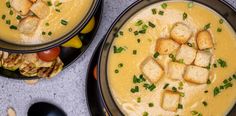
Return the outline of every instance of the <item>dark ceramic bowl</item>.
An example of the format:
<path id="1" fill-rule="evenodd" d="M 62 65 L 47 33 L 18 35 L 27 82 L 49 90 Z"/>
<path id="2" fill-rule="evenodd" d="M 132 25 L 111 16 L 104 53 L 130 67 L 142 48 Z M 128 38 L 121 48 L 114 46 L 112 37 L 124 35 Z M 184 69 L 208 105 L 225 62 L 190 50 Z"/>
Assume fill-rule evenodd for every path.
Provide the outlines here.
<path id="1" fill-rule="evenodd" d="M 100 4 L 102 0 L 93 0 L 93 1 L 92 5 L 87 14 L 82 20 L 82 21 L 77 24 L 71 31 L 59 38 L 54 40 L 47 43 L 34 45 L 20 45 L 11 43 L 1 40 L 0 41 L 0 50 L 7 51 L 7 52 L 22 53 L 33 53 L 46 50 L 52 48 L 53 48 L 62 44 L 66 42 L 72 38 L 79 32 L 81 31 L 94 15 L 98 9 Z"/>
<path id="2" fill-rule="evenodd" d="M 107 77 L 108 79 L 107 72 L 107 64 L 109 53 L 114 37 L 117 32 L 123 25 L 127 20 L 140 10 L 148 6 L 158 2 L 160 2 L 163 0 L 138 0 L 127 8 L 115 21 L 110 28 L 107 33 L 105 37 L 105 40 L 103 44 L 102 50 L 100 54 L 99 64 L 98 68 L 99 76 L 99 87 L 101 95 L 105 104 L 105 107 L 110 115 L 118 116 L 123 115 L 124 115 L 118 107 L 115 102 L 113 98 L 109 87 Z M 234 30 L 235 32 L 236 30 L 236 22 L 235 24 L 236 18 L 236 9 L 234 8 L 229 4 L 223 1 L 215 0 L 194 0 L 194 1 L 202 4 L 211 8 L 217 12 L 223 17 L 227 20 Z M 235 116 L 236 112 L 236 107 L 234 107 L 228 115 L 231 116 Z"/>
<path id="3" fill-rule="evenodd" d="M 63 69 L 67 68 L 70 65 L 80 57 L 87 49 L 95 38 L 94 38 L 98 30 L 102 16 L 103 8 L 103 0 L 101 0 L 101 2 L 98 7 L 98 9 L 95 13 L 94 16 L 96 20 L 95 21 L 95 25 L 94 30 L 87 34 L 83 34 L 77 33 L 78 36 L 80 36 L 83 46 L 80 49 L 72 48 L 61 47 L 61 51 L 60 56 L 61 59 L 64 64 L 64 68 Z M 0 67 L 0 76 L 12 79 L 24 80 L 28 80 L 37 79 L 40 77 L 26 77 L 20 74 L 19 71 L 12 71 L 5 69 L 4 69 Z"/>

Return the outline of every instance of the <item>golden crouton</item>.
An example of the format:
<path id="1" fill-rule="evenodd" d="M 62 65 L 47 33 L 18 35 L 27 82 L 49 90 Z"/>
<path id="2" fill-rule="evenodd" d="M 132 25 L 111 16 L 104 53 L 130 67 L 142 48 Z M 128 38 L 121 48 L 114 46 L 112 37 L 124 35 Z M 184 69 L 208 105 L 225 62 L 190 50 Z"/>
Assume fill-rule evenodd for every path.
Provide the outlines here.
<path id="1" fill-rule="evenodd" d="M 184 64 L 179 63 L 175 62 L 170 62 L 168 66 L 168 75 L 170 78 L 175 80 L 179 80 L 183 79 L 183 77 L 186 65 Z"/>
<path id="2" fill-rule="evenodd" d="M 176 60 L 184 60 L 182 61 L 186 64 L 191 64 L 194 60 L 195 59 L 197 50 L 196 50 L 193 48 L 186 45 L 182 45 L 178 51 L 177 50 Z"/>
<path id="3" fill-rule="evenodd" d="M 206 31 L 201 31 L 197 34 L 197 38 L 196 39 L 199 49 L 202 50 L 206 49 L 213 48 L 213 42 L 212 37 L 209 31 L 205 30 Z"/>
<path id="4" fill-rule="evenodd" d="M 179 44 L 174 41 L 170 39 L 158 39 L 156 43 L 156 49 L 155 50 L 160 53 L 160 54 L 165 55 L 169 54 L 178 49 L 179 45 Z"/>
<path id="5" fill-rule="evenodd" d="M 195 65 L 202 67 L 206 67 L 210 64 L 211 56 L 212 56 L 211 53 L 204 51 L 198 51 L 196 57 L 196 58 L 194 62 Z"/>
<path id="6" fill-rule="evenodd" d="M 176 23 L 172 29 L 170 34 L 173 40 L 179 43 L 179 44 L 183 44 L 187 42 L 191 37 L 192 36 L 192 32 L 191 30 L 186 24 L 182 23 Z"/>
<path id="7" fill-rule="evenodd" d="M 20 13 L 18 14 L 24 15 L 28 14 L 30 10 L 30 8 L 32 5 L 32 3 L 28 0 L 11 0 L 10 3 L 13 8 L 18 12 Z"/>
<path id="8" fill-rule="evenodd" d="M 50 11 L 50 10 L 49 6 L 46 6 L 48 5 L 40 0 L 39 0 L 35 3 L 34 3 L 30 9 L 33 13 L 41 19 L 45 18 L 49 15 Z"/>
<path id="9" fill-rule="evenodd" d="M 171 112 L 176 112 L 178 107 L 178 105 L 180 102 L 180 96 L 178 92 L 173 92 L 168 90 L 164 92 L 162 100 L 162 107 L 164 110 L 173 111 Z"/>
<path id="10" fill-rule="evenodd" d="M 155 83 L 163 76 L 164 72 L 162 68 L 153 58 L 149 57 L 145 59 L 142 63 L 140 69 L 141 67 L 141 70 L 145 77 L 146 78 L 152 83 Z"/>
<path id="11" fill-rule="evenodd" d="M 186 71 L 184 75 L 184 78 L 186 81 L 198 84 L 203 84 L 207 83 L 208 78 L 209 74 L 209 71 L 205 68 L 200 67 L 191 65 L 189 66 L 187 66 Z"/>
<path id="12" fill-rule="evenodd" d="M 19 31 L 25 34 L 29 34 L 34 33 L 34 32 L 37 28 L 40 20 L 36 17 L 34 16 L 31 16 L 27 17 L 21 20 L 18 26 L 19 27 Z"/>

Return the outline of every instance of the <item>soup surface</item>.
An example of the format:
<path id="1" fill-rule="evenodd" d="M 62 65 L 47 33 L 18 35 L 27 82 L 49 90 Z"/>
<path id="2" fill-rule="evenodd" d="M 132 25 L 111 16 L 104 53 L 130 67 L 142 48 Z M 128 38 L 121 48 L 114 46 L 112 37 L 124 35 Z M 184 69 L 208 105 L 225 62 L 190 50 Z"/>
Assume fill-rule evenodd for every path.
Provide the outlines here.
<path id="1" fill-rule="evenodd" d="M 2 18 L 0 22 L 1 31 L 0 32 L 0 38 L 5 41 L 18 44 L 40 44 L 52 41 L 64 35 L 73 29 L 80 22 L 81 22 L 88 12 L 91 6 L 92 6 L 93 0 L 22 0 L 24 1 L 16 0 L 1 0 L 0 9 L 0 14 Z M 35 17 L 34 19 L 25 21 L 29 17 Z M 28 13 L 22 15 L 21 9 Z"/>
<path id="2" fill-rule="evenodd" d="M 204 116 L 225 116 L 235 103 L 236 99 L 236 78 L 235 74 L 236 62 L 236 55 L 234 55 L 236 48 L 236 38 L 235 33 L 228 23 L 222 17 L 212 10 L 200 4 L 191 2 L 169 2 L 156 3 L 141 10 L 128 20 L 118 32 L 110 50 L 109 55 L 107 72 L 109 85 L 114 99 L 121 110 L 124 114 L 129 115 L 171 116 L 180 115 L 189 116 L 193 115 Z M 170 63 L 176 62 L 180 67 L 174 66 L 171 70 Z M 171 41 L 165 45 L 165 42 L 161 43 L 159 39 Z M 209 57 L 201 57 L 201 53 L 207 53 Z M 180 41 L 181 38 L 187 37 L 187 42 Z M 207 66 L 203 66 L 204 62 L 208 62 Z M 167 49 L 162 52 L 162 47 Z M 182 25 L 178 29 L 176 25 Z M 208 43 L 208 47 L 202 47 Z M 177 58 L 182 56 L 182 60 Z M 182 73 L 181 72 L 181 66 L 183 66 Z M 179 33 L 180 38 L 176 37 Z M 175 50 L 171 51 L 172 47 Z M 202 42 L 201 41 L 201 37 L 203 37 Z M 194 59 L 190 60 L 192 56 Z M 208 42 L 204 40 L 209 40 Z"/>

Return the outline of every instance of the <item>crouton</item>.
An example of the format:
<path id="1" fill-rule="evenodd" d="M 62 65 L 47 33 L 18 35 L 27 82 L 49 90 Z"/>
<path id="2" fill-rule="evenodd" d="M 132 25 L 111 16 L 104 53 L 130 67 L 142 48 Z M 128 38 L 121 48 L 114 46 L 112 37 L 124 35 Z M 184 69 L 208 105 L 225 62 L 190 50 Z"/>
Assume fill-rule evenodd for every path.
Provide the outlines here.
<path id="1" fill-rule="evenodd" d="M 145 77 L 147 79 L 152 83 L 156 83 L 162 76 L 164 73 L 163 69 L 153 58 L 149 57 L 145 59 L 142 63 L 140 69 L 141 67 L 141 70 Z"/>
<path id="2" fill-rule="evenodd" d="M 49 15 L 50 11 L 50 9 L 45 3 L 40 0 L 38 1 L 32 5 L 32 7 L 30 9 L 33 13 L 41 19 L 45 18 Z"/>
<path id="3" fill-rule="evenodd" d="M 186 64 L 191 64 L 194 60 L 195 59 L 197 50 L 196 50 L 193 48 L 186 45 L 182 45 L 178 51 L 177 52 L 176 56 L 176 60 L 184 60 L 182 61 Z"/>
<path id="4" fill-rule="evenodd" d="M 174 41 L 170 39 L 158 39 L 156 43 L 156 49 L 155 50 L 160 53 L 160 54 L 165 55 L 169 54 L 178 49 L 179 45 L 179 44 Z"/>
<path id="5" fill-rule="evenodd" d="M 191 37 L 192 36 L 192 32 L 191 30 L 186 24 L 182 23 L 176 23 L 173 27 L 170 34 L 173 40 L 179 43 L 179 44 L 183 44 L 187 42 Z"/>
<path id="6" fill-rule="evenodd" d="M 37 28 L 40 20 L 36 17 L 34 16 L 31 16 L 27 17 L 21 20 L 18 26 L 19 27 L 19 31 L 22 33 L 27 34 L 35 33 L 34 32 Z"/>
<path id="7" fill-rule="evenodd" d="M 201 31 L 197 34 L 197 38 L 196 39 L 199 49 L 202 50 L 206 49 L 213 48 L 213 42 L 212 37 L 209 31 L 205 30 L 206 31 Z"/>
<path id="8" fill-rule="evenodd" d="M 27 15 L 29 12 L 32 5 L 32 3 L 28 0 L 11 0 L 10 3 L 13 8 L 18 12 L 19 12 L 19 14 L 23 15 Z"/>
<path id="9" fill-rule="evenodd" d="M 198 84 L 203 84 L 207 83 L 208 78 L 209 74 L 209 71 L 205 68 L 200 67 L 191 65 L 189 66 L 187 66 L 186 71 L 184 75 L 184 78 L 186 81 Z"/>
<path id="10" fill-rule="evenodd" d="M 176 112 L 178 107 L 178 105 L 180 101 L 180 96 L 178 92 L 173 92 L 168 90 L 164 92 L 162 100 L 162 107 L 164 110 L 173 111 L 171 112 Z"/>
<path id="11" fill-rule="evenodd" d="M 182 80 L 183 78 L 184 73 L 186 65 L 184 64 L 179 63 L 175 62 L 170 62 L 168 65 L 168 75 L 171 79 L 178 80 Z"/>
<path id="12" fill-rule="evenodd" d="M 196 57 L 195 61 L 194 62 L 195 65 L 202 67 L 207 67 L 210 63 L 211 57 L 212 57 L 211 53 L 204 51 L 198 51 Z"/>

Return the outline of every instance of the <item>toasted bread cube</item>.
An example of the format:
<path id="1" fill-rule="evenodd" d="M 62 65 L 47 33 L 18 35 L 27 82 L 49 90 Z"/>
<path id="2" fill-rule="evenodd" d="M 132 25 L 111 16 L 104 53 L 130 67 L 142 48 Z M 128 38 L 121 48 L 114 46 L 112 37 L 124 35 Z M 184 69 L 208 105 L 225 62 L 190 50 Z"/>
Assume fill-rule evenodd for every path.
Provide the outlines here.
<path id="1" fill-rule="evenodd" d="M 175 62 L 170 62 L 168 65 L 168 75 L 171 79 L 175 80 L 179 80 L 183 79 L 183 77 L 186 66 L 187 65 Z"/>
<path id="2" fill-rule="evenodd" d="M 212 57 L 211 53 L 204 51 L 198 51 L 196 57 L 195 61 L 194 62 L 195 65 L 202 67 L 207 67 L 210 63 L 211 57 Z"/>
<path id="3" fill-rule="evenodd" d="M 49 15 L 50 11 L 50 8 L 46 5 L 47 4 L 40 0 L 38 1 L 32 5 L 32 7 L 30 9 L 33 13 L 41 19 L 45 18 Z"/>
<path id="4" fill-rule="evenodd" d="M 32 5 L 32 3 L 28 0 L 11 0 L 10 3 L 13 8 L 18 12 L 19 12 L 19 14 L 23 15 L 27 15 L 29 13 L 30 9 L 30 8 Z"/>
<path id="5" fill-rule="evenodd" d="M 177 52 L 176 59 L 179 60 L 183 60 L 185 64 L 191 64 L 194 60 L 195 59 L 197 50 L 196 50 L 193 48 L 186 45 L 182 45 L 178 51 Z"/>
<path id="6" fill-rule="evenodd" d="M 186 71 L 184 75 L 184 78 L 186 81 L 198 84 L 203 84 L 207 83 L 208 78 L 209 74 L 209 71 L 205 68 L 200 67 L 191 65 L 189 66 L 187 66 Z"/>
<path id="7" fill-rule="evenodd" d="M 179 43 L 179 44 L 183 44 L 187 42 L 191 37 L 192 36 L 192 32 L 191 30 L 186 24 L 182 23 L 176 23 L 173 27 L 170 34 L 173 40 Z"/>
<path id="8" fill-rule="evenodd" d="M 197 34 L 197 38 L 196 39 L 199 49 L 202 50 L 206 49 L 213 48 L 213 40 L 211 35 L 209 31 L 205 30 L 206 31 L 201 31 Z"/>
<path id="9" fill-rule="evenodd" d="M 20 21 L 19 25 L 18 28 L 19 26 L 19 31 L 25 34 L 29 34 L 34 33 L 34 32 L 37 28 L 40 20 L 36 17 L 34 16 L 30 16 L 28 17 L 27 17 Z"/>
<path id="10" fill-rule="evenodd" d="M 171 112 L 176 112 L 178 107 L 178 105 L 180 102 L 180 96 L 178 92 L 173 92 L 168 90 L 164 92 L 162 100 L 162 107 L 164 110 L 173 111 Z"/>
<path id="11" fill-rule="evenodd" d="M 152 83 L 156 83 L 162 76 L 164 73 L 163 69 L 153 58 L 149 57 L 147 58 L 142 62 L 141 66 L 141 70 L 145 77 L 147 79 Z"/>
<path id="12" fill-rule="evenodd" d="M 179 44 L 174 41 L 170 39 L 158 39 L 156 43 L 156 49 L 155 50 L 160 53 L 160 54 L 165 55 L 169 54 L 178 49 L 179 45 Z"/>

